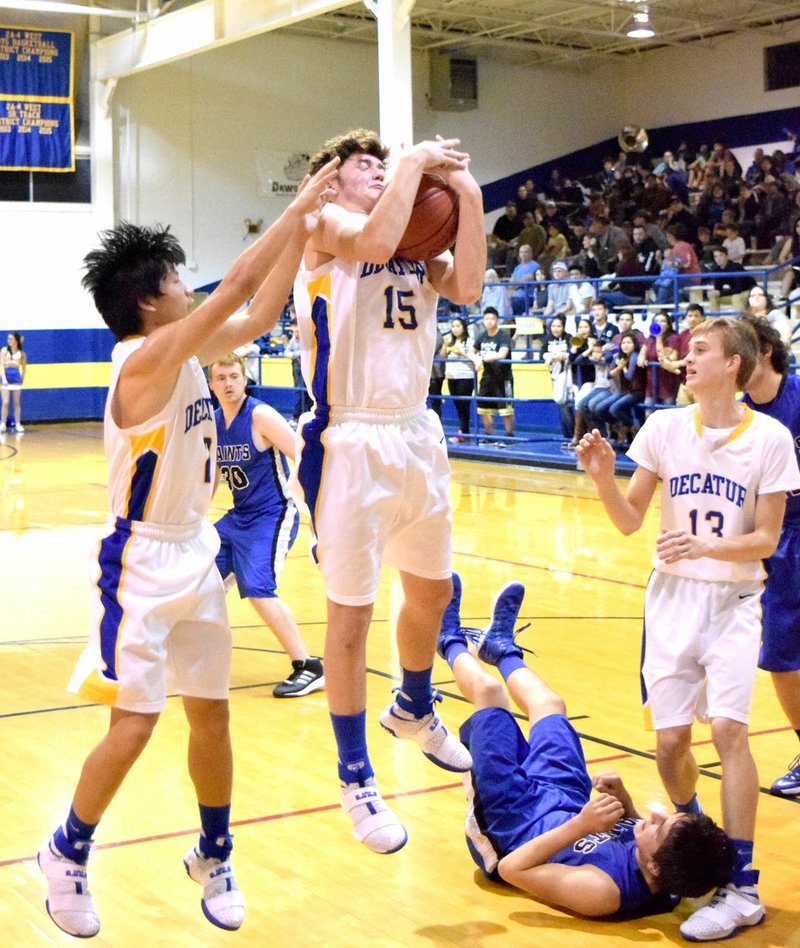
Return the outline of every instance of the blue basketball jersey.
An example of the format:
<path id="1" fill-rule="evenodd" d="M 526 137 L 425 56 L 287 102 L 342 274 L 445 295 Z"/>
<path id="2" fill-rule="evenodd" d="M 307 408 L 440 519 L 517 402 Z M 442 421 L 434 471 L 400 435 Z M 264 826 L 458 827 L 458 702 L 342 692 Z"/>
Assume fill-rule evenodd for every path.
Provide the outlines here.
<path id="1" fill-rule="evenodd" d="M 217 432 L 217 461 L 221 475 L 231 489 L 235 513 L 245 518 L 284 510 L 291 500 L 288 487 L 289 468 L 286 460 L 276 446 L 271 446 L 262 452 L 254 444 L 252 434 L 252 417 L 254 409 L 264 403 L 248 395 L 230 426 L 226 430 L 224 417 L 221 409 L 217 409 L 215 416 Z"/>
<path id="2" fill-rule="evenodd" d="M 760 404 L 754 403 L 747 393 L 743 400 L 753 409 L 777 419 L 791 432 L 800 464 L 800 377 L 789 373 L 783 380 L 776 396 L 771 402 Z M 796 492 L 788 492 L 783 524 L 800 528 L 800 494 Z"/>

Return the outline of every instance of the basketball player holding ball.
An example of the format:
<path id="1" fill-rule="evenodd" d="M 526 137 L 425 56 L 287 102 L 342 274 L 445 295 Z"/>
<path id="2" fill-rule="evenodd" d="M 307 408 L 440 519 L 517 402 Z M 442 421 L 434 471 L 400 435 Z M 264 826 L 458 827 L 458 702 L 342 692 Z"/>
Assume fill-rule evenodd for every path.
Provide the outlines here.
<path id="1" fill-rule="evenodd" d="M 414 739 L 433 763 L 455 773 L 470 769 L 471 756 L 437 717 L 431 674 L 441 617 L 451 598 L 451 519 L 448 458 L 440 420 L 425 407 L 436 328 L 437 294 L 459 304 L 472 303 L 480 294 L 486 256 L 481 193 L 456 138 L 422 142 L 400 153 L 391 182 L 385 180 L 386 149 L 374 133 L 359 128 L 327 142 L 309 165 L 316 169 L 336 155 L 341 161 L 332 199 L 325 207 L 307 245 L 294 290 L 304 378 L 315 404 L 301 419 L 298 431 L 297 479 L 313 520 L 313 555 L 325 579 L 328 623 L 324 657 L 327 693 L 337 749 L 343 808 L 351 819 L 355 837 L 375 853 L 394 853 L 406 843 L 406 830 L 380 797 L 366 747 L 366 642 L 383 563 L 399 569 L 404 595 L 396 629 L 402 680 L 395 699 L 380 716 L 381 725 L 397 737 Z M 459 212 L 454 250 L 429 259 L 409 259 L 398 252 L 424 172 L 438 176 L 458 195 Z"/>

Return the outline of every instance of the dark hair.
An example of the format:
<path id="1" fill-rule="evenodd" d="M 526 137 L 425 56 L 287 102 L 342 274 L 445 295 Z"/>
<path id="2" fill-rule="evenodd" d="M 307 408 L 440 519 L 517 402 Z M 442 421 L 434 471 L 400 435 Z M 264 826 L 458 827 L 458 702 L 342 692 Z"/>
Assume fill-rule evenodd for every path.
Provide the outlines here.
<path id="1" fill-rule="evenodd" d="M 656 883 L 659 890 L 683 897 L 698 898 L 713 888 L 725 886 L 732 878 L 734 861 L 734 847 L 726 833 L 705 814 L 689 814 L 683 819 L 677 820 L 667 837 L 652 857 L 658 868 Z"/>
<path id="2" fill-rule="evenodd" d="M 469 335 L 467 325 L 464 319 L 459 316 L 455 316 L 451 321 L 451 334 L 453 337 L 453 339 L 460 338 L 455 336 L 454 327 L 456 322 L 461 323 L 463 330 L 463 336 L 462 338 L 467 339 Z"/>
<path id="3" fill-rule="evenodd" d="M 95 305 L 103 319 L 118 340 L 141 331 L 139 304 L 145 297 L 161 297 L 161 282 L 173 268 L 185 262 L 185 253 L 167 226 L 145 227 L 122 221 L 118 226 L 100 234 L 101 246 L 87 254 L 84 259 L 85 274 L 82 280 L 83 287 L 92 295 Z"/>
<path id="4" fill-rule="evenodd" d="M 389 150 L 381 141 L 377 134 L 373 131 L 362 128 L 358 128 L 337 136 L 326 141 L 320 150 L 309 160 L 309 173 L 314 174 L 329 161 L 338 156 L 342 164 L 351 156 L 355 154 L 368 154 L 384 162 L 389 155 Z"/>
<path id="5" fill-rule="evenodd" d="M 759 289 L 764 293 L 766 304 L 766 308 L 768 311 L 772 309 L 774 305 L 773 299 L 767 289 L 762 286 L 756 284 L 752 286 L 748 292 L 748 302 L 750 293 L 755 289 Z"/>
<path id="6" fill-rule="evenodd" d="M 740 317 L 741 321 L 751 326 L 755 332 L 761 354 L 766 354 L 767 348 L 771 348 L 770 362 L 774 370 L 781 375 L 787 374 L 789 366 L 789 352 L 779 332 L 767 320 L 746 312 Z"/>
<path id="7" fill-rule="evenodd" d="M 638 340 L 635 334 L 631 332 L 626 332 L 621 334 L 618 341 L 618 345 L 621 350 L 621 344 L 624 339 L 631 339 L 634 344 L 634 351 L 637 352 L 640 350 L 640 345 Z"/>
<path id="8" fill-rule="evenodd" d="M 499 312 L 495 307 L 489 306 L 483 310 L 483 316 L 489 313 L 494 314 L 495 317 L 499 318 Z"/>
<path id="9" fill-rule="evenodd" d="M 15 331 L 12 331 L 7 334 L 14 337 L 19 351 L 22 351 L 22 347 L 23 337 L 20 333 Z"/>
<path id="10" fill-rule="evenodd" d="M 665 317 L 667 321 L 668 325 L 667 331 L 673 334 L 674 330 L 674 322 L 671 314 L 668 310 L 664 309 L 660 309 L 655 315 L 654 320 L 655 322 L 656 317 L 661 316 Z"/>
<path id="11" fill-rule="evenodd" d="M 687 306 L 686 315 L 690 311 L 698 312 L 701 316 L 705 317 L 705 311 L 703 306 L 699 303 L 691 303 Z"/>
<path id="12" fill-rule="evenodd" d="M 676 223 L 668 226 L 665 230 L 666 233 L 675 237 L 677 241 L 685 241 L 687 236 L 687 231 L 685 226 L 680 223 Z"/>
<path id="13" fill-rule="evenodd" d="M 556 314 L 551 318 L 548 331 L 552 337 L 552 327 L 557 320 L 561 325 L 564 332 L 566 328 L 566 321 L 565 317 L 561 314 Z"/>

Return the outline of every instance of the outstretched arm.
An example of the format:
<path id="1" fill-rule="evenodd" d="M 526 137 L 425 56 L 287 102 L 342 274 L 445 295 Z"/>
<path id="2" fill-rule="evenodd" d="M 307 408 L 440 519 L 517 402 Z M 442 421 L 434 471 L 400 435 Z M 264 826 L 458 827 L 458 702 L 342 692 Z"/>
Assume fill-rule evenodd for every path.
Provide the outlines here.
<path id="1" fill-rule="evenodd" d="M 641 526 L 658 480 L 657 474 L 639 466 L 631 478 L 625 496 L 621 493 L 614 477 L 615 453 L 609 444 L 596 429 L 583 437 L 576 448 L 576 452 L 580 466 L 590 477 L 594 483 L 600 500 L 613 523 L 626 536 L 637 531 Z"/>

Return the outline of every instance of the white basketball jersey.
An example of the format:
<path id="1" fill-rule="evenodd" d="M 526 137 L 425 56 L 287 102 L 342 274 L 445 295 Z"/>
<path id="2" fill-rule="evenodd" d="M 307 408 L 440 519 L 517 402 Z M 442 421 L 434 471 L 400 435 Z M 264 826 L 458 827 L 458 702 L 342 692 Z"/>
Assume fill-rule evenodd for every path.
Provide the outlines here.
<path id="1" fill-rule="evenodd" d="M 751 533 L 754 528 L 754 514 L 757 495 L 799 489 L 800 480 L 793 442 L 788 429 L 774 419 L 745 407 L 745 414 L 739 425 L 728 433 L 703 428 L 697 405 L 659 411 L 647 419 L 627 453 L 637 464 L 658 475 L 662 482 L 661 503 L 661 529 L 666 530 L 684 530 L 704 538 L 729 537 Z M 667 564 L 654 555 L 653 566 L 657 570 L 694 579 L 733 582 L 764 579 L 764 572 L 760 561 L 730 562 L 704 557 Z"/>
<path id="2" fill-rule="evenodd" d="M 194 356 L 182 365 L 173 393 L 163 409 L 144 424 L 121 430 L 112 419 L 110 407 L 120 371 L 127 358 L 144 343 L 146 337 L 134 337 L 117 344 L 112 352 L 112 375 L 104 417 L 104 439 L 109 468 L 109 500 L 111 513 L 117 518 L 173 526 L 200 523 L 209 508 L 213 490 L 214 461 L 216 454 L 216 430 L 210 393 L 199 361 Z"/>
<path id="3" fill-rule="evenodd" d="M 361 409 L 404 410 L 425 405 L 435 345 L 437 293 L 430 284 L 425 263 L 396 257 L 383 264 L 344 261 L 337 257 L 311 272 L 301 268 L 295 283 L 294 298 L 300 333 L 302 374 L 318 409 Z"/>

